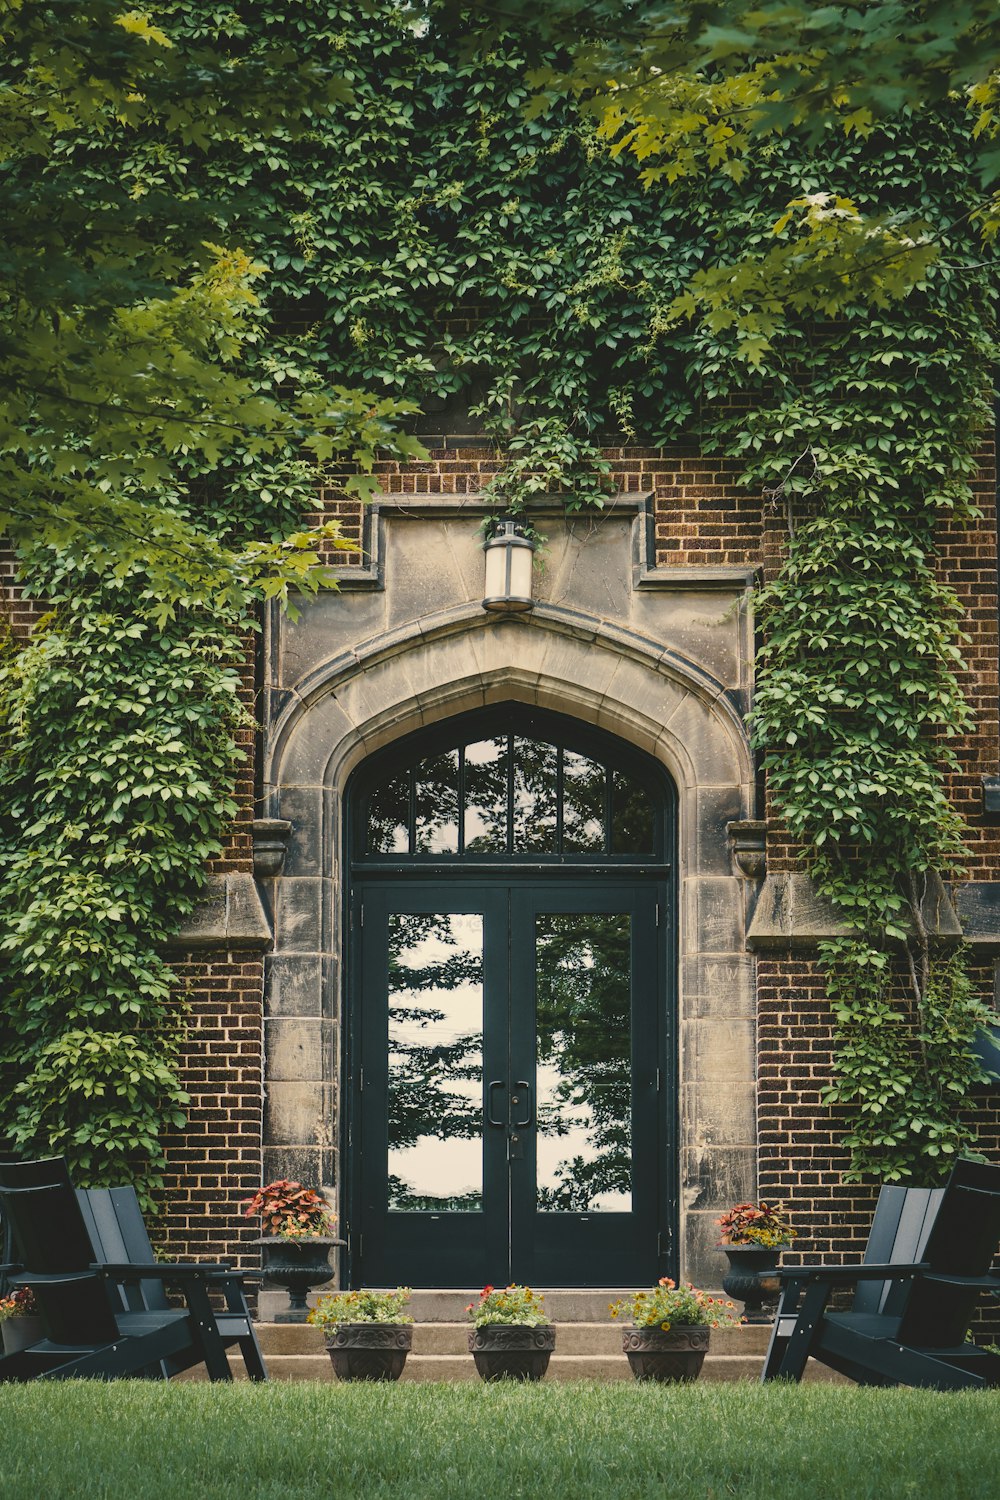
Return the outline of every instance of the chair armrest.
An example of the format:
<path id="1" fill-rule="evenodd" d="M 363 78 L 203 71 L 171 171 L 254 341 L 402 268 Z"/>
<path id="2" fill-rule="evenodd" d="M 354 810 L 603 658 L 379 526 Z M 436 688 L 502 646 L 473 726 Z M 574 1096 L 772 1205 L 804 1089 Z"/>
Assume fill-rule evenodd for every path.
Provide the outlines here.
<path id="1" fill-rule="evenodd" d="M 948 1285 L 1000 1292 L 1000 1273 L 989 1273 L 984 1276 L 963 1276 L 946 1273 L 929 1272 L 925 1278 L 928 1282 Z"/>
<path id="2" fill-rule="evenodd" d="M 174 1280 L 241 1277 L 241 1273 L 222 1263 L 157 1263 L 141 1264 L 129 1263 L 92 1263 L 91 1270 L 125 1282 L 146 1279 Z"/>
<path id="3" fill-rule="evenodd" d="M 795 1268 L 779 1268 L 775 1274 L 784 1282 L 821 1281 L 831 1283 L 851 1283 L 867 1280 L 893 1280 L 916 1276 L 928 1270 L 928 1262 L 917 1263 L 863 1264 L 840 1266 L 803 1266 Z"/>
<path id="4" fill-rule="evenodd" d="M 22 1265 L 18 1263 L 11 1263 L 7 1264 L 0 1264 L 0 1275 L 13 1273 L 17 1273 L 23 1269 Z"/>

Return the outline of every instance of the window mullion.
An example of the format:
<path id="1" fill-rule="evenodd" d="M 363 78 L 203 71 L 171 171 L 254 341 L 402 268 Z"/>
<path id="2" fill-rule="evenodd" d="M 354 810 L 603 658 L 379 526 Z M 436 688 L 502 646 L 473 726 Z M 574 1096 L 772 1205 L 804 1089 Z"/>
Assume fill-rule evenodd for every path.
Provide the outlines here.
<path id="1" fill-rule="evenodd" d="M 458 788 L 457 799 L 458 839 L 457 846 L 459 856 L 463 856 L 465 852 L 465 745 L 458 746 Z"/>

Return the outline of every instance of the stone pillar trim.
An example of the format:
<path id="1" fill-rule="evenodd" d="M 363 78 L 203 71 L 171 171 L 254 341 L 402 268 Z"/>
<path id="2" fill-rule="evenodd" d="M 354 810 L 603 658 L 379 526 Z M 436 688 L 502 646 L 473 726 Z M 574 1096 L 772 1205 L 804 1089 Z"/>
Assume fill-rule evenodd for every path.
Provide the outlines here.
<path id="1" fill-rule="evenodd" d="M 753 588 L 759 581 L 763 573 L 759 567 L 742 565 L 710 564 L 698 567 L 687 565 L 680 566 L 660 565 L 656 564 L 655 499 L 651 492 L 640 498 L 632 534 L 632 586 L 634 590 L 660 589 L 701 591 L 718 589 L 728 591 Z"/>
<path id="2" fill-rule="evenodd" d="M 755 770 L 743 718 L 752 677 L 752 568 L 653 569 L 646 551 L 649 497 L 631 493 L 593 517 L 566 519 L 558 502 L 531 510 L 549 519 L 550 559 L 534 610 L 523 619 L 491 620 L 481 608 L 484 573 L 475 523 L 493 510 L 478 497 L 426 495 L 380 498 L 369 521 L 373 557 L 368 582 L 344 569 L 342 597 L 313 600 L 296 621 L 270 616 L 262 811 L 293 822 L 286 869 L 279 881 L 261 883 L 264 901 L 275 891 L 275 952 L 268 964 L 268 1065 L 273 1097 L 265 1146 L 265 1175 L 337 1182 L 341 1096 L 339 1036 L 347 1017 L 346 966 L 358 937 L 344 903 L 343 820 L 350 775 L 367 757 L 407 734 L 461 714 L 508 702 L 552 710 L 609 732 L 651 755 L 673 779 L 678 794 L 678 998 L 676 1060 L 680 1072 L 681 1274 L 701 1284 L 718 1284 L 717 1216 L 721 1208 L 756 1194 L 754 960 L 745 947 L 747 900 L 756 889 L 733 868 L 727 825 L 751 819 L 755 804 Z M 324 1112 L 321 1128 L 304 1130 L 314 1112 Z"/>
<path id="3" fill-rule="evenodd" d="M 808 949 L 827 939 L 850 935 L 850 929 L 829 900 L 818 893 L 809 875 L 803 872 L 780 872 L 765 877 L 745 942 L 749 949 L 787 948 Z M 964 936 L 950 893 L 937 875 L 930 878 L 922 906 L 924 919 L 930 932 L 939 939 L 956 941 Z M 997 922 L 993 930 L 995 940 L 1000 944 L 1000 902 L 995 907 Z M 977 939 L 966 933 L 969 941 Z"/>
<path id="4" fill-rule="evenodd" d="M 385 519 L 454 521 L 463 518 L 479 521 L 498 513 L 497 502 L 478 492 L 462 495 L 440 492 L 430 492 L 417 495 L 377 494 L 363 511 L 361 548 L 364 561 L 361 565 L 332 566 L 330 570 L 337 581 L 341 592 L 385 591 Z M 655 495 L 652 490 L 621 492 L 607 498 L 600 514 L 603 519 L 616 514 L 635 514 L 644 537 L 647 529 L 646 517 Z M 526 514 L 533 518 L 562 517 L 566 514 L 562 497 L 555 496 L 539 498 L 527 506 Z"/>
<path id="5" fill-rule="evenodd" d="M 950 889 L 965 940 L 973 946 L 1000 952 L 1000 880 L 994 881 L 976 881 L 953 883 Z"/>
<path id="6" fill-rule="evenodd" d="M 253 876 L 248 873 L 230 873 L 209 876 L 194 911 L 183 922 L 179 932 L 169 946 L 171 951 L 246 949 L 260 951 L 270 950 L 272 943 L 272 932 Z"/>

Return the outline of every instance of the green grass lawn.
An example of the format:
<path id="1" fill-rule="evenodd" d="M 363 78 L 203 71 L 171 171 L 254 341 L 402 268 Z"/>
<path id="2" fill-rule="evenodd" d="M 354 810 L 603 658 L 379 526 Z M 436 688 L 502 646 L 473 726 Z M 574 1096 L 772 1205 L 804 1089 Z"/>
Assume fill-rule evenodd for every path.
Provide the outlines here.
<path id="1" fill-rule="evenodd" d="M 0 1492 L 5 1500 L 102 1500 L 310 1500 L 314 1497 L 432 1497 L 436 1500 L 610 1497 L 667 1500 L 824 1500 L 918 1496 L 994 1500 L 1000 1495 L 1000 1392 L 943 1394 L 903 1390 L 703 1384 L 682 1388 L 590 1383 L 529 1386 L 272 1384 L 268 1386 L 84 1382 L 0 1388 Z"/>

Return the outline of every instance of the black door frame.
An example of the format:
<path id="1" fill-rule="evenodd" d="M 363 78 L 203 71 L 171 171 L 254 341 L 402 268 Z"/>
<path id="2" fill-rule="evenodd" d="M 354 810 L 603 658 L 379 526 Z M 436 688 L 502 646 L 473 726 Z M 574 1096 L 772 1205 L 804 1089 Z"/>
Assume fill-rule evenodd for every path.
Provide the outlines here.
<path id="1" fill-rule="evenodd" d="M 362 896 L 383 886 L 419 891 L 423 886 L 430 901 L 438 899 L 428 887 L 458 891 L 473 884 L 480 890 L 543 891 L 572 888 L 579 899 L 607 888 L 647 893 L 656 906 L 655 986 L 657 993 L 656 1098 L 657 1202 L 648 1255 L 657 1275 L 678 1275 L 679 1121 L 677 1078 L 677 895 L 674 869 L 676 792 L 667 774 L 655 761 L 614 736 L 553 713 L 513 704 L 458 716 L 430 730 L 417 731 L 372 756 L 355 771 L 345 797 L 345 835 L 344 930 L 355 938 L 347 944 L 344 993 L 347 1010 L 342 1035 L 341 1156 L 347 1236 L 345 1285 L 362 1285 L 364 1253 L 357 1228 L 364 1220 L 360 1162 L 362 1029 L 364 1012 L 360 950 Z M 557 734 L 579 752 L 599 754 L 611 764 L 642 767 L 647 780 L 656 782 L 659 810 L 657 857 L 639 862 L 634 857 L 549 859 L 422 857 L 359 859 L 360 786 L 377 767 L 409 759 L 458 740 L 471 728 L 485 736 L 513 726 L 513 731 L 550 739 Z M 543 1277 L 547 1285 L 594 1285 L 572 1272 L 572 1255 L 567 1246 L 565 1275 Z M 540 1215 L 537 1220 L 560 1219 L 563 1215 Z M 539 1281 L 534 1273 L 517 1278 Z M 459 1284 L 471 1285 L 475 1278 L 465 1278 Z"/>

